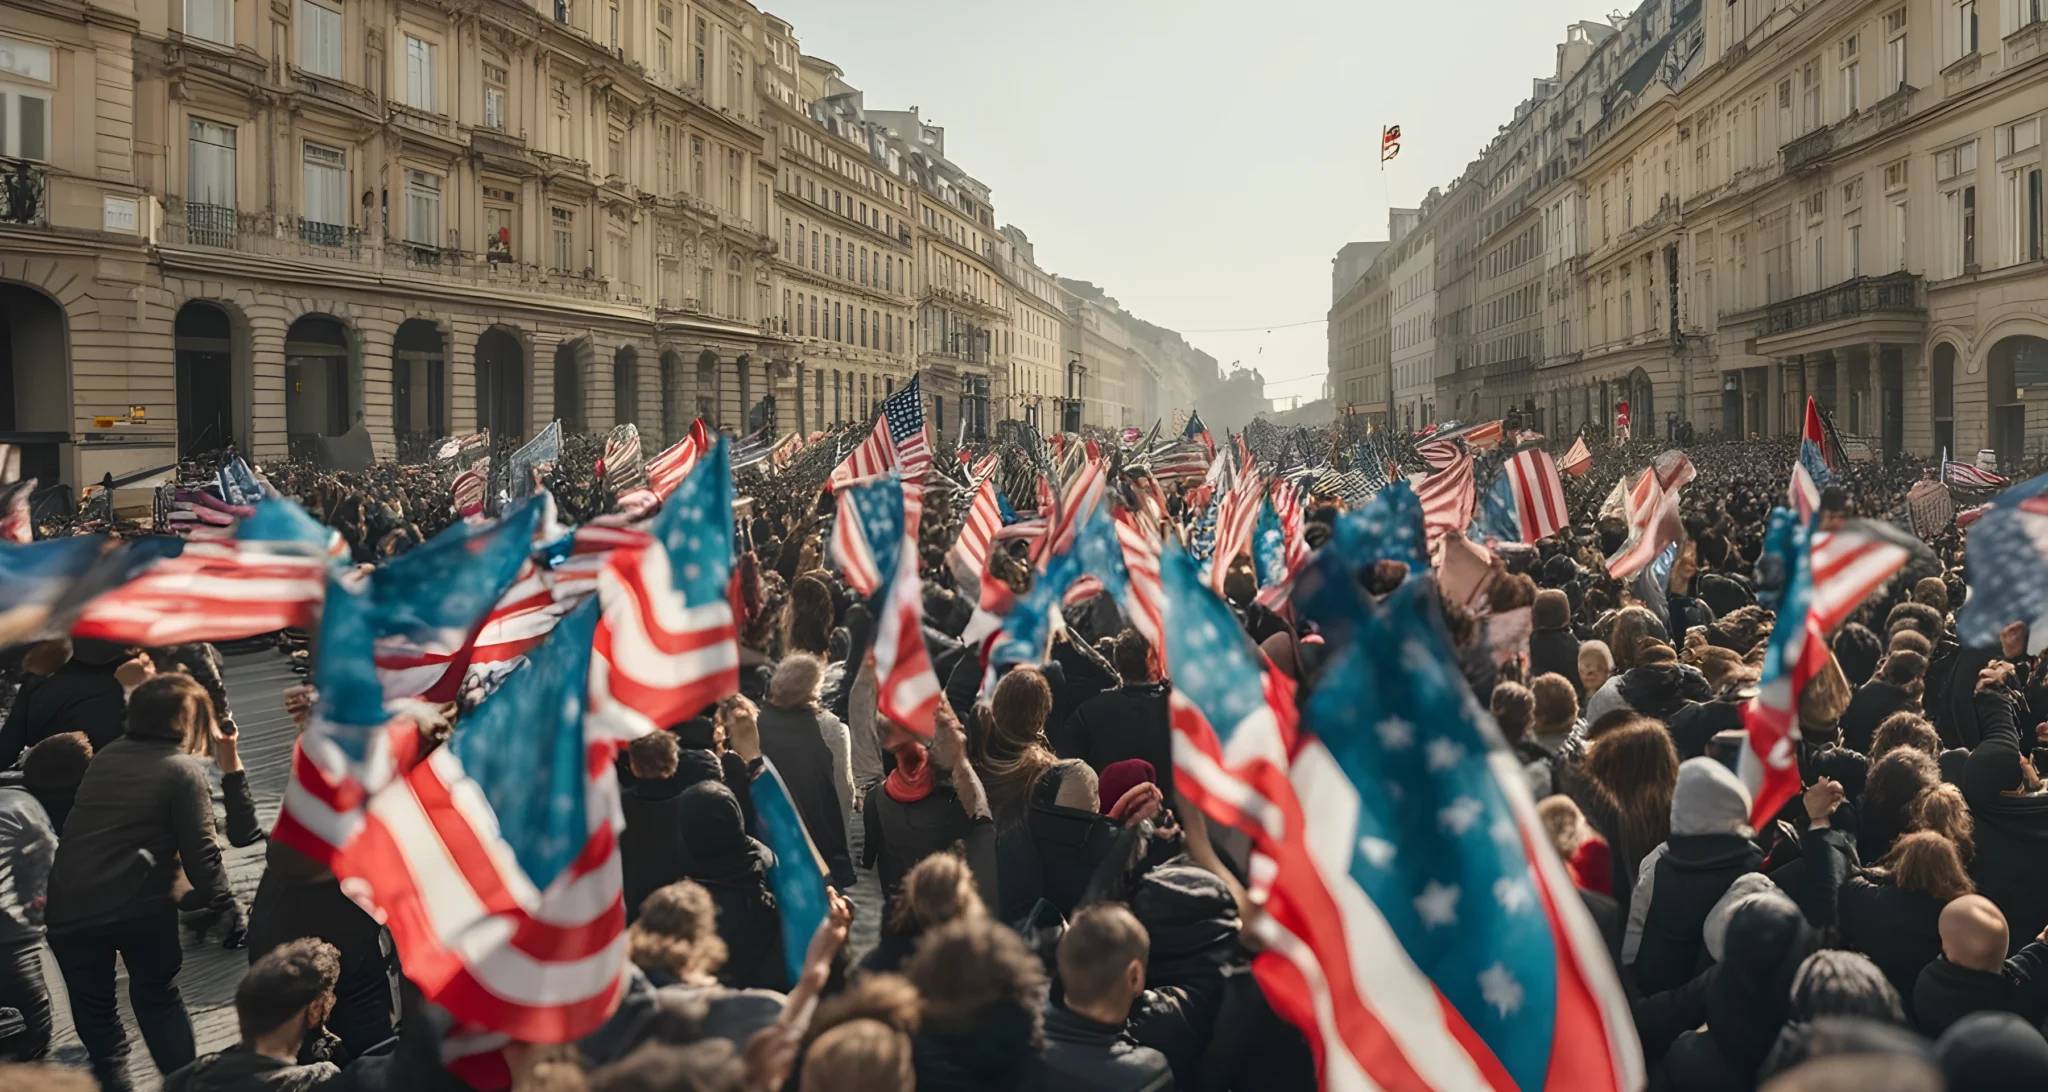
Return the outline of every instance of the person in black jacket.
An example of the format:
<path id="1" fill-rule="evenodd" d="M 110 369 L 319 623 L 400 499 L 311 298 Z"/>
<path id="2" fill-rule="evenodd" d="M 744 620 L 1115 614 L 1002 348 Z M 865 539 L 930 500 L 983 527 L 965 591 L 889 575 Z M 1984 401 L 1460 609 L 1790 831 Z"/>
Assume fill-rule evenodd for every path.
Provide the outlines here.
<path id="1" fill-rule="evenodd" d="M 628 925 L 637 917 L 641 902 L 656 890 L 685 877 L 690 863 L 684 844 L 679 798 L 695 781 L 678 776 L 680 748 L 672 733 L 656 732 L 633 740 L 626 751 L 631 779 L 622 779 L 621 806 L 626 825 L 619 838 L 624 900 Z"/>
<path id="2" fill-rule="evenodd" d="M 1704 677 L 1696 668 L 1679 663 L 1675 651 L 1663 642 L 1648 642 L 1641 649 L 1634 665 L 1620 677 L 1618 693 L 1624 703 L 1644 715 L 1668 722 L 1681 710 L 1691 704 L 1712 700 L 1713 694 Z"/>
<path id="3" fill-rule="evenodd" d="M 321 1056 L 330 1036 L 323 1025 L 336 1004 L 335 988 L 340 976 L 340 956 L 332 946 L 313 939 L 299 939 L 269 952 L 249 969 L 234 996 L 241 1039 L 233 1047 L 201 1057 L 165 1078 L 165 1092 L 337 1092 L 378 1087 L 382 1081 L 358 1083 L 364 1071 L 385 1061 L 365 1062 L 347 1073 Z"/>
<path id="4" fill-rule="evenodd" d="M 1971 874 L 1980 892 L 1997 904 L 2009 923 L 2016 941 L 2048 929 L 2048 870 L 2041 866 L 2048 857 L 2048 797 L 2039 794 L 2039 779 L 2023 757 L 2026 753 L 2014 722 L 2014 700 L 2008 688 L 2015 673 L 2010 664 L 1998 663 L 1984 669 L 1974 701 L 1974 714 L 1983 736 L 1966 761 L 1960 787 L 1974 817 L 1976 854 L 1971 863 Z"/>
<path id="5" fill-rule="evenodd" d="M 1677 1092 L 1747 1092 L 1757 1086 L 1757 1075 L 1791 1013 L 1791 988 L 1800 967 L 1817 946 L 1817 937 L 1790 899 L 1769 895 L 1752 897 L 1736 909 L 1728 922 L 1722 961 L 1709 973 L 1706 1028 L 1682 1033 L 1663 1058 L 1663 1086 Z"/>
<path id="6" fill-rule="evenodd" d="M 1919 711 L 1926 661 L 1924 657 L 1911 651 L 1895 651 L 1885 657 L 1876 676 L 1858 688 L 1841 720 L 1844 746 L 1867 754 L 1873 745 L 1875 733 L 1880 724 L 1894 713 Z"/>
<path id="7" fill-rule="evenodd" d="M 1645 995 L 1681 987 L 1708 966 L 1701 932 L 1709 913 L 1737 876 L 1756 871 L 1763 859 L 1748 824 L 1751 802 L 1746 785 L 1720 761 L 1697 757 L 1682 764 L 1672 800 L 1670 837 L 1647 858 L 1630 903 L 1629 924 L 1621 953 Z"/>
<path id="8" fill-rule="evenodd" d="M 1915 1024 L 1923 1034 L 1936 1038 L 1962 1017 L 1974 1012 L 2001 1011 L 2016 1013 L 2037 1026 L 2048 1013 L 2048 938 L 2048 929 L 2007 958 L 2008 922 L 1990 900 L 1980 895 L 1966 895 L 1950 902 L 1940 916 L 1942 955 L 1925 965 L 1913 988 Z"/>
<path id="9" fill-rule="evenodd" d="M 789 989 L 777 902 L 768 882 L 768 871 L 775 859 L 767 847 L 746 833 L 738 800 L 718 781 L 701 781 L 677 796 L 676 815 L 681 827 L 685 877 L 708 891 L 717 907 L 717 930 L 727 947 L 727 962 L 716 972 L 721 983 L 734 989 Z"/>
<path id="10" fill-rule="evenodd" d="M 1173 1087 L 1173 1074 L 1161 1052 L 1135 1043 L 1126 1032 L 1132 1002 L 1144 992 L 1149 940 L 1144 928 L 1125 906 L 1098 904 L 1079 911 L 1060 940 L 1057 962 L 1063 995 L 1058 1003 L 1048 1003 L 1044 1013 L 1046 1045 L 1045 1065 L 1033 1087 L 1051 1092 L 1162 1092 Z"/>
<path id="11" fill-rule="evenodd" d="M 116 673 L 139 653 L 103 640 L 51 640 L 33 647 L 23 658 L 23 668 L 27 674 L 0 731 L 0 768 L 12 768 L 27 749 L 50 736 L 76 731 L 86 734 L 96 753 L 120 738 L 125 698 L 123 683 Z"/>
<path id="12" fill-rule="evenodd" d="M 182 963 L 177 909 L 225 912 L 234 906 L 216 837 L 211 785 L 199 756 L 206 751 L 213 726 L 210 701 L 203 687 L 188 676 L 174 673 L 144 681 L 129 699 L 125 735 L 97 752 L 79 789 L 52 867 L 45 919 L 52 951 L 64 976 L 76 1025 L 104 1089 L 123 1092 L 130 1087 L 125 1070 L 128 1042 L 115 1009 L 115 958 L 118 953 L 129 973 L 131 1006 L 158 1070 L 168 1073 L 192 1061 L 195 1049 L 191 1022 L 175 980 Z M 173 883 L 181 870 L 193 886 L 181 901 L 172 899 Z"/>
<path id="13" fill-rule="evenodd" d="M 1013 929 L 984 917 L 970 915 L 937 928 L 926 936 L 904 970 L 924 1000 L 922 1023 L 914 1039 L 916 1086 L 920 1092 L 997 1092 L 1033 1088 L 1045 1063 L 1042 1003 L 1046 987 L 1043 965 Z"/>
<path id="14" fill-rule="evenodd" d="M 1533 631 L 1529 639 L 1529 678 L 1554 672 L 1571 681 L 1581 702 L 1586 696 L 1578 671 L 1579 640 L 1571 628 L 1571 605 L 1568 595 L 1562 590 L 1547 588 L 1536 593 L 1531 616 Z"/>
<path id="15" fill-rule="evenodd" d="M 1098 694 L 1081 704 L 1058 735 L 1049 736 L 1054 750 L 1061 758 L 1080 758 L 1099 773 L 1115 762 L 1136 758 L 1151 762 L 1165 799 L 1173 800 L 1172 737 L 1168 707 L 1169 684 L 1158 680 L 1157 662 L 1150 641 L 1135 629 L 1127 629 L 1117 637 L 1113 664 L 1124 683 L 1118 689 Z"/>

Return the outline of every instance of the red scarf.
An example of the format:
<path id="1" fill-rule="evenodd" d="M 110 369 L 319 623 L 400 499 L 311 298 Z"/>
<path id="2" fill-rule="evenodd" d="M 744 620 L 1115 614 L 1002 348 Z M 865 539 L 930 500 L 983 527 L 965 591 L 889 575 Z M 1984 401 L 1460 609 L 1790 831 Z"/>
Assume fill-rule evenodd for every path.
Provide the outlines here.
<path id="1" fill-rule="evenodd" d="M 932 790 L 932 769 L 926 748 L 921 744 L 910 741 L 893 751 L 897 763 L 884 782 L 884 790 L 891 799 L 906 804 L 924 799 Z"/>

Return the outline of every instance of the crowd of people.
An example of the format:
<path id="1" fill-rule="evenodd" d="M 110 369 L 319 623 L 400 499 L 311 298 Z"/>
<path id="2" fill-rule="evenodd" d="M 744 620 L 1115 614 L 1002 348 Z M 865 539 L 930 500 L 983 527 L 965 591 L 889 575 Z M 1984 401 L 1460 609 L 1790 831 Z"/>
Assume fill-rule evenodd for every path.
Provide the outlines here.
<path id="1" fill-rule="evenodd" d="M 819 488 L 833 455 L 742 472 L 740 692 L 625 749 L 619 760 L 630 987 L 604 1027 L 572 1044 L 512 1044 L 503 1057 L 518 1088 L 581 1090 L 1301 1089 L 1318 1086 L 1309 1040 L 1275 1013 L 1255 980 L 1250 841 L 1205 819 L 1176 787 L 1170 694 L 1160 655 L 1106 594 L 1068 604 L 1046 661 L 991 672 L 964 634 L 976 602 L 944 563 L 965 499 L 936 474 L 923 528 L 924 642 L 945 695 L 929 742 L 878 713 L 873 611 L 829 564 L 830 500 Z M 2048 707 L 2048 671 L 2017 624 L 1990 650 L 1959 644 L 1963 533 L 1952 527 L 1827 638 L 1831 655 L 1798 704 L 1800 794 L 1767 824 L 1752 825 L 1750 791 L 1731 768 L 1776 618 L 1758 599 L 1757 565 L 1797 444 L 1710 439 L 1687 449 L 1698 476 L 1683 489 L 1686 539 L 1662 588 L 1610 579 L 1603 566 L 1628 529 L 1599 510 L 1614 481 L 1647 465 L 1663 444 L 1603 445 L 1567 487 L 1573 526 L 1525 551 L 1506 551 L 1481 601 L 1441 604 L 1466 680 L 1522 767 L 1551 843 L 1608 944 L 1655 1090 L 2021 1089 L 2048 1083 L 2048 887 L 2034 853 L 2048 850 L 2048 801 L 2036 769 Z M 131 1087 L 114 986 L 117 955 L 145 1049 L 172 1092 L 294 1092 L 489 1087 L 446 1053 L 447 1022 L 405 977 L 388 935 L 321 866 L 272 841 L 254 899 L 239 905 L 220 850 L 263 841 L 214 647 L 132 648 L 80 639 L 18 649 L 0 751 L 0 1049 L 0 1087 Z M 264 469 L 272 486 L 336 529 L 358 564 L 401 553 L 453 523 L 445 473 L 390 463 L 347 475 L 290 460 Z M 800 961 L 789 959 L 752 789 L 768 761 L 775 766 L 836 890 Z M 201 1056 L 177 983 L 186 933 L 247 950 L 251 965 L 235 996 L 240 1042 Z M 1324 663 L 1320 635 L 1266 598 L 1241 557 L 1223 587 L 1250 640 L 1307 695 Z M 1839 466 L 1820 518 L 1898 519 L 1923 467 L 1901 460 Z M 606 510 L 595 440 L 572 438 L 545 482 L 572 518 Z M 53 1069 L 44 948 L 54 957 L 92 1073 Z M 1261 429 L 1246 444 L 1264 462 L 1309 461 L 1342 445 L 1329 431 Z M 873 946 L 850 944 L 853 892 L 869 882 L 880 920 Z M 1358 574 L 1376 598 L 1428 575 L 1385 561 Z M 1308 546 L 1327 542 L 1340 506 L 1314 495 L 1305 514 Z M 1374 449 L 1418 472 L 1413 440 Z M 303 719 L 313 698 L 301 685 L 286 708 Z M 1480 460 L 1481 489 L 1506 453 Z"/>

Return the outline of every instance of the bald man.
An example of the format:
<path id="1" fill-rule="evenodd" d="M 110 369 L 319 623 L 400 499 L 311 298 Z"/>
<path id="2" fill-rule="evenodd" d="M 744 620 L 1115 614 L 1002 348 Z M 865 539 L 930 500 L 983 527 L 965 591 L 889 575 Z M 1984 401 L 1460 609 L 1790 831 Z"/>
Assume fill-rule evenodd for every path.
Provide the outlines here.
<path id="1" fill-rule="evenodd" d="M 1933 1039 L 1963 1017 L 1977 1011 L 2007 1011 L 2038 1025 L 2048 1013 L 2048 937 L 2048 931 L 2007 959 L 2008 927 L 2004 915 L 1990 899 L 1974 894 L 1955 898 L 1944 907 L 1938 923 L 1943 953 L 1921 970 L 1913 991 L 1914 1020 L 1922 1033 Z"/>

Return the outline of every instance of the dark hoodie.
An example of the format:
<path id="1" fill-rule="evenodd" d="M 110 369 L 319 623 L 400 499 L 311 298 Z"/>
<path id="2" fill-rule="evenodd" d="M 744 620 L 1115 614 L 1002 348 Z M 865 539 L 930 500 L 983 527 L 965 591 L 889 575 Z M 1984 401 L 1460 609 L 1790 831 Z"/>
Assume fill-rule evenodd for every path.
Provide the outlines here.
<path id="1" fill-rule="evenodd" d="M 1654 865 L 1641 876 L 1631 900 L 1629 926 L 1623 949 L 1623 960 L 1633 966 L 1637 983 L 1647 996 L 1682 986 L 1710 965 L 1701 932 L 1709 913 L 1738 876 L 1758 870 L 1763 855 L 1750 837 L 1748 793 L 1735 775 L 1715 759 L 1695 758 L 1682 764 L 1673 797 L 1670 838 L 1650 855 Z"/>
<path id="2" fill-rule="evenodd" d="M 2048 1042 L 2036 1026 L 2010 1013 L 1977 1013 L 1959 1020 L 1934 1044 L 1934 1053 L 1946 1083 L 1947 1092 L 2005 1092 L 2010 1089 L 2048 1087 Z"/>
<path id="3" fill-rule="evenodd" d="M 1118 689 L 1101 693 L 1082 702 L 1057 736 L 1049 738 L 1060 758 L 1080 758 L 1099 772 L 1118 761 L 1135 758 L 1151 762 L 1169 807 L 1173 806 L 1172 735 L 1168 711 L 1169 686 L 1162 682 L 1127 683 Z"/>
<path id="4" fill-rule="evenodd" d="M 1578 657 L 1580 642 L 1570 627 L 1570 601 L 1555 596 L 1545 597 L 1540 592 L 1532 609 L 1532 631 L 1529 641 L 1529 674 L 1531 678 L 1547 673 L 1556 673 L 1570 681 L 1582 702 L 1586 696 L 1578 671 Z"/>
<path id="5" fill-rule="evenodd" d="M 1632 708 L 1641 714 L 1669 722 L 1673 716 L 1690 704 L 1709 701 L 1713 698 L 1712 690 L 1701 673 L 1691 666 L 1671 662 L 1640 664 L 1623 674 L 1619 683 L 1619 696 Z"/>
<path id="6" fill-rule="evenodd" d="M 1008 1001 L 998 1001 L 963 1019 L 935 1018 L 929 1011 L 914 1042 L 915 1087 L 921 1092 L 1003 1092 L 1035 1087 L 1044 1063 L 1035 1013 Z"/>
<path id="7" fill-rule="evenodd" d="M 1867 755 L 1871 748 L 1877 728 L 1892 714 L 1908 709 L 1917 699 L 1898 686 L 1875 677 L 1857 689 L 1839 723 L 1843 746 Z"/>
<path id="8" fill-rule="evenodd" d="M 1791 1013 L 1791 986 L 1800 965 L 1817 947 L 1816 934 L 1789 900 L 1759 899 L 1740 906 L 1729 921 L 1722 962 L 1709 972 L 1706 1028 L 1681 1034 L 1663 1060 L 1664 1087 L 1677 1092 L 1747 1092 L 1757 1086 L 1757 1075 Z"/>
<path id="9" fill-rule="evenodd" d="M 1045 1062 L 1031 1088 L 1036 1092 L 1160 1092 L 1174 1088 L 1173 1074 L 1161 1052 L 1138 1044 L 1127 1036 L 1124 1025 L 1101 1023 L 1075 1013 L 1061 1005 L 1047 1005 L 1044 1018 Z"/>
<path id="10" fill-rule="evenodd" d="M 736 989 L 787 990 L 788 984 L 778 907 L 768 880 L 768 870 L 775 860 L 768 848 L 747 834 L 737 800 L 722 784 L 706 781 L 690 786 L 676 800 L 687 864 L 684 876 L 707 889 L 718 909 L 717 929 L 728 950 L 728 960 L 718 973 L 721 984 Z"/>
<path id="11" fill-rule="evenodd" d="M 1974 970 L 1951 963 L 1944 954 L 1927 964 L 1921 971 L 1913 992 L 1915 1025 L 1927 1036 L 1937 1037 L 1962 1018 L 1974 1012 L 1996 1011 L 2016 1013 L 2037 1026 L 2048 1013 L 2048 946 L 2036 941 L 2027 943 L 1996 972 Z"/>
<path id="12" fill-rule="evenodd" d="M 2012 952 L 2040 934 L 2048 924 L 2048 870 L 2041 867 L 2048 858 L 2048 795 L 2006 796 L 2005 791 L 2022 787 L 2021 750 L 2012 697 L 2000 688 L 1976 694 L 1972 711 L 1983 735 L 1964 765 L 1960 787 L 1974 819 L 1976 852 L 1969 869 L 1980 893 L 1994 901 L 2007 918 Z"/>

